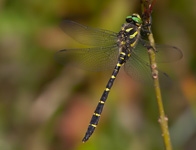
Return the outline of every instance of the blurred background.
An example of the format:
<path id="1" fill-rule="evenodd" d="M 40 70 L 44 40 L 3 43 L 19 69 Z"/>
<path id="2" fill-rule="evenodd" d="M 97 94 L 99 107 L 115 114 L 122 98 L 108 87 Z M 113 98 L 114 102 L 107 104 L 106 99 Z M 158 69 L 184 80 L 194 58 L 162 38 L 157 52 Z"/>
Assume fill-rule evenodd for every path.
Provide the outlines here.
<path id="1" fill-rule="evenodd" d="M 65 34 L 59 27 L 59 23 L 65 19 L 69 19 L 90 26 L 106 29 L 117 32 L 119 32 L 121 26 L 125 21 L 125 17 L 135 12 L 141 14 L 140 1 L 136 0 L 48 0 L 1 0 L 0 3 L 0 149 L 5 150 L 108 150 L 164 150 L 164 146 L 158 121 L 159 115 L 154 90 L 131 79 L 122 69 L 119 74 L 110 93 L 99 124 L 93 135 L 87 143 L 83 144 L 81 141 L 85 133 L 94 110 L 99 100 L 112 71 L 104 72 L 87 72 L 74 67 L 68 62 L 63 66 L 57 63 L 54 59 L 54 54 L 59 50 L 66 48 L 79 48 L 82 46 L 76 42 Z M 169 120 L 169 127 L 174 150 L 196 150 L 196 49 L 195 51 L 196 44 L 196 0 L 165 0 L 163 1 L 156 1 L 152 15 L 153 22 L 152 29 L 157 43 L 165 43 L 179 47 L 183 52 L 183 59 L 177 62 L 164 66 L 164 71 L 171 76 L 173 83 L 169 89 L 163 89 L 162 93 L 165 110 Z"/>

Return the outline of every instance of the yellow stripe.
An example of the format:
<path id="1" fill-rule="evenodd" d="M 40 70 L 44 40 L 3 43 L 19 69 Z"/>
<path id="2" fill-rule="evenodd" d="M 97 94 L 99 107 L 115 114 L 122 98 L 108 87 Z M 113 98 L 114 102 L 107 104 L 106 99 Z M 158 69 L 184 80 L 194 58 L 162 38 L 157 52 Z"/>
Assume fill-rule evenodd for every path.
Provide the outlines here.
<path id="1" fill-rule="evenodd" d="M 125 55 L 127 55 L 123 52 L 122 52 L 119 54 Z"/>
<path id="2" fill-rule="evenodd" d="M 128 56 L 129 58 L 131 54 L 129 52 Z"/>
<path id="3" fill-rule="evenodd" d="M 113 70 L 117 71 L 119 70 L 115 69 Z"/>
<path id="4" fill-rule="evenodd" d="M 135 42 L 130 45 L 132 48 L 136 43 L 136 39 Z"/>
<path id="5" fill-rule="evenodd" d="M 111 77 L 112 78 L 114 78 L 112 79 L 116 78 L 113 74 Z"/>
<path id="6" fill-rule="evenodd" d="M 124 60 L 123 56 L 122 58 L 121 56 L 120 58 Z"/>
<path id="7" fill-rule="evenodd" d="M 96 128 L 97 126 L 98 125 L 90 124 L 92 126 Z"/>
<path id="8" fill-rule="evenodd" d="M 120 66 L 122 65 L 118 63 L 117 66 L 121 67 Z"/>
<path id="9" fill-rule="evenodd" d="M 108 91 L 111 89 L 107 88 L 104 90 Z"/>
<path id="10" fill-rule="evenodd" d="M 96 116 L 102 116 L 100 114 L 96 113 L 93 114 Z"/>
<path id="11" fill-rule="evenodd" d="M 99 101 L 99 103 L 104 104 L 106 102 L 102 101 Z"/>
<path id="12" fill-rule="evenodd" d="M 133 28 L 129 28 L 124 31 L 128 32 L 131 31 Z"/>
<path id="13" fill-rule="evenodd" d="M 120 44 L 125 45 L 125 42 L 123 41 L 120 42 L 122 43 Z"/>
<path id="14" fill-rule="evenodd" d="M 135 37 L 138 33 L 137 31 L 128 37 L 130 37 L 130 39 L 131 39 Z"/>

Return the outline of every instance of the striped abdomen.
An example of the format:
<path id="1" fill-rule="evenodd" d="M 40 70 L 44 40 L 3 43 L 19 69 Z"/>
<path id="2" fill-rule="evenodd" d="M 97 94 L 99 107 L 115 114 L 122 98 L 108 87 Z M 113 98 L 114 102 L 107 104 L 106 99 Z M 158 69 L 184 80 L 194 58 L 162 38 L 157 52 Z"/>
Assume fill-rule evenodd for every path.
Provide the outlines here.
<path id="1" fill-rule="evenodd" d="M 89 125 L 86 133 L 85 136 L 82 141 L 85 142 L 87 141 L 94 131 L 97 126 L 97 125 L 99 121 L 99 119 L 101 115 L 104 105 L 109 93 L 115 79 L 118 73 L 120 68 L 125 61 L 125 56 L 127 55 L 123 52 L 121 52 L 119 58 L 117 65 L 115 67 L 111 77 L 107 84 L 106 89 L 105 89 L 101 98 L 95 110 Z"/>

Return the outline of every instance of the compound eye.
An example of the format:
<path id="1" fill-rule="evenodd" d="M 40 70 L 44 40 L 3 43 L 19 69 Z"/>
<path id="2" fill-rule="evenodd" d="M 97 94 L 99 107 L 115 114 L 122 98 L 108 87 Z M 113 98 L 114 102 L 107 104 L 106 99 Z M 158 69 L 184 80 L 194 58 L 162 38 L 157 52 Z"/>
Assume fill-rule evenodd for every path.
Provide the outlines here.
<path id="1" fill-rule="evenodd" d="M 137 14 L 133 14 L 131 18 L 132 18 L 133 21 L 139 24 L 143 24 L 142 23 L 141 17 Z"/>
<path id="2" fill-rule="evenodd" d="M 126 18 L 126 22 L 129 23 L 133 20 L 132 17 L 133 16 L 127 16 Z"/>

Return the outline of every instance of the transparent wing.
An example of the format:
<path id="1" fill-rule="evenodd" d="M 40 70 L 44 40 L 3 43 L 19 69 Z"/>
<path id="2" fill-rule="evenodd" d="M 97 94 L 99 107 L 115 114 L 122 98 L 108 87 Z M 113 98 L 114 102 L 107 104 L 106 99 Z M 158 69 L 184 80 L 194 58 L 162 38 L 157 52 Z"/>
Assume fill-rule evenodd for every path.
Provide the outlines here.
<path id="1" fill-rule="evenodd" d="M 82 44 L 96 46 L 107 46 L 114 45 L 116 42 L 117 44 L 117 33 L 107 30 L 95 28 L 90 27 L 82 25 L 72 21 L 68 20 L 65 20 L 61 22 L 60 26 L 63 31 L 71 37 Z"/>
<path id="2" fill-rule="evenodd" d="M 149 63 L 145 61 L 141 58 L 138 56 L 133 52 L 130 57 L 125 64 L 124 68 L 127 74 L 131 76 L 134 79 L 142 82 L 143 83 L 148 84 L 152 84 L 153 78 L 152 80 L 152 76 L 151 69 Z M 161 83 L 164 87 L 169 87 L 167 86 L 171 85 L 171 80 L 167 74 L 163 72 L 158 69 L 159 74 L 159 78 Z"/>
<path id="3" fill-rule="evenodd" d="M 91 71 L 102 71 L 114 68 L 118 60 L 119 51 L 117 46 L 115 45 L 111 47 L 97 47 L 82 49 L 66 49 L 58 51 L 55 55 L 55 59 L 59 62 L 63 64 L 64 64 L 69 61 L 72 61 L 74 64 L 75 65 L 83 69 Z"/>
<path id="4" fill-rule="evenodd" d="M 168 45 L 157 44 L 155 45 L 156 49 L 156 62 L 159 63 L 166 63 L 173 62 L 179 60 L 183 57 L 182 51 L 176 47 Z M 148 62 L 149 58 L 147 51 L 147 48 L 143 46 L 143 42 L 146 44 L 144 45 L 149 45 L 149 42 L 144 40 L 142 40 L 140 39 L 135 49 L 134 50 L 135 54 L 141 58 L 142 59 Z"/>
<path id="5" fill-rule="evenodd" d="M 147 63 L 140 60 L 134 52 L 132 52 L 131 56 L 126 62 L 124 66 L 124 68 L 127 74 L 131 76 L 134 79 L 138 81 L 140 81 L 144 83 L 150 83 L 152 79 L 150 67 Z"/>

